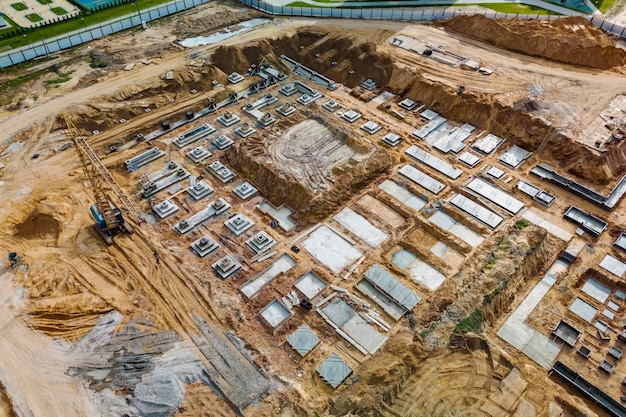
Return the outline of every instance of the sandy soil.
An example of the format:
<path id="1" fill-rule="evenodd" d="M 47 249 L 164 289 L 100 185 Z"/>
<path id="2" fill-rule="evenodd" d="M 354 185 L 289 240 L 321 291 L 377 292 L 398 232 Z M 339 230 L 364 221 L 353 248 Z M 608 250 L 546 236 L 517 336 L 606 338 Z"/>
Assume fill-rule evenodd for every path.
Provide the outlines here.
<path id="1" fill-rule="evenodd" d="M 118 34 L 62 56 L 55 71 L 73 73 L 70 81 L 53 88 L 45 84 L 55 73 L 8 92 L 0 126 L 4 139 L 1 145 L 0 260 L 11 250 L 20 253 L 23 265 L 10 271 L 2 264 L 0 380 L 18 416 L 105 415 L 105 403 L 122 416 L 132 399 L 134 384 L 119 385 L 95 372 L 82 379 L 67 372 L 98 362 L 93 354 L 130 328 L 138 334 L 174 331 L 180 343 L 163 350 L 185 383 L 186 396 L 174 416 L 235 415 L 231 404 L 195 378 L 196 365 L 214 370 L 215 353 L 206 353 L 200 322 L 236 333 L 257 368 L 270 377 L 275 390 L 244 410 L 250 416 L 379 415 L 507 415 L 550 416 L 591 415 L 599 411 L 551 379 L 531 361 L 508 348 L 495 334 L 499 325 L 565 246 L 533 225 L 519 231 L 510 215 L 502 228 L 494 232 L 447 207 L 449 191 L 462 192 L 463 181 L 480 173 L 491 158 L 452 182 L 429 168 L 424 170 L 449 186 L 440 199 L 430 198 L 428 210 L 441 205 L 466 226 L 486 237 L 478 249 L 429 223 L 426 211 L 415 213 L 376 188 L 385 177 L 403 182 L 396 169 L 409 161 L 401 149 L 381 147 L 357 128 L 344 128 L 349 142 L 360 149 L 376 148 L 381 160 L 375 179 L 350 155 L 339 154 L 342 164 L 324 168 L 327 179 L 338 190 L 332 198 L 319 198 L 295 216 L 300 223 L 293 233 L 272 230 L 281 251 L 288 251 L 296 234 L 320 220 L 341 228 L 331 217 L 341 206 L 349 206 L 387 234 L 389 240 L 374 250 L 361 241 L 355 246 L 369 256 L 356 272 L 338 277 L 304 251 L 292 254 L 299 264 L 251 300 L 243 300 L 238 287 L 270 264 L 253 262 L 243 236 L 234 238 L 216 221 L 191 234 L 211 233 L 243 266 L 241 273 L 226 281 L 217 280 L 209 269 L 216 256 L 201 260 L 188 250 L 189 240 L 170 231 L 174 223 L 203 206 L 179 194 L 169 197 L 182 208 L 178 216 L 155 223 L 129 218 L 137 232 L 116 237 L 112 247 L 105 247 L 93 228 L 88 208 L 93 198 L 58 114 L 67 110 L 121 187 L 135 199 L 141 172 L 127 174 L 122 161 L 149 145 L 143 144 L 111 155 L 109 145 L 126 143 L 139 132 L 151 132 L 164 119 L 178 120 L 186 110 L 203 108 L 209 98 L 219 100 L 241 87 L 227 85 L 225 76 L 235 70 L 240 72 L 264 58 L 279 67 L 278 55 L 286 53 L 342 84 L 338 90 L 323 93 L 408 139 L 413 130 L 425 123 L 412 113 L 402 120 L 392 115 L 401 96 L 411 96 L 458 123 L 470 122 L 534 151 L 555 126 L 564 137 L 573 136 L 617 94 L 626 92 L 622 67 L 607 71 L 572 66 L 512 52 L 427 26 L 394 22 L 282 19 L 222 43 L 185 50 L 175 41 L 216 30 L 219 25 L 257 16 L 235 5 L 208 5 L 139 32 Z M 312 270 L 326 281 L 352 290 L 361 273 L 375 262 L 383 265 L 425 298 L 410 316 L 393 325 L 388 342 L 378 354 L 367 358 L 348 345 L 316 313 L 298 309 L 288 323 L 271 334 L 256 318 L 261 308 L 291 291 L 294 279 Z M 241 178 L 262 186 L 264 197 L 309 198 L 310 189 L 284 186 L 289 167 L 271 167 L 270 143 L 296 123 L 285 122 L 211 158 L 235 163 Z M 519 171 L 506 170 L 512 181 L 498 185 L 523 199 L 512 187 L 539 160 L 548 161 L 586 182 L 611 187 L 626 165 L 620 145 L 601 155 L 572 142 L 550 144 L 542 154 L 532 156 Z M 482 335 L 450 336 L 455 323 L 482 305 L 483 296 L 493 291 L 507 275 L 519 279 L 520 290 L 505 311 L 494 311 Z M 419 38 L 476 59 L 496 72 L 489 77 L 451 67 L 388 44 L 398 34 Z M 390 255 L 398 246 L 412 250 L 444 273 L 447 281 L 432 293 L 390 263 Z M 315 367 L 332 352 L 339 352 L 359 377 L 334 391 L 315 374 Z M 285 346 L 284 338 L 305 322 L 316 331 L 323 343 L 303 360 Z M 546 183 L 541 186 L 559 198 L 544 216 L 570 232 L 574 228 L 560 218 L 570 203 L 598 214 L 599 209 Z M 211 180 L 220 196 L 263 228 L 270 222 L 255 209 L 260 197 L 241 203 L 228 187 Z M 359 100 L 368 94 L 353 88 L 368 77 L 398 95 L 383 102 Z M 606 233 L 598 242 L 582 237 L 602 250 L 582 256 L 583 270 L 595 265 L 614 237 Z M 340 117 L 312 104 L 306 117 L 322 119 L 330 126 L 340 126 Z M 123 318 L 99 337 L 92 333 L 103 316 L 118 311 Z M 101 71 L 87 67 L 90 49 L 109 55 L 110 66 Z M 178 161 L 185 160 L 184 151 L 172 147 L 167 138 L 152 142 Z M 449 261 L 439 258 L 428 249 L 440 241 L 454 249 Z M 613 236 L 625 216 L 620 208 L 609 217 Z M 162 355 L 149 344 L 133 347 L 141 354 Z M 194 176 L 206 175 L 203 166 L 184 163 Z M 147 200 L 136 200 L 141 211 L 150 212 Z M 534 320 L 540 331 L 549 332 L 546 322 Z M 405 186 L 417 196 L 425 193 L 409 183 Z M 162 76 L 171 69 L 176 76 L 170 83 Z M 533 108 L 523 105 L 532 97 L 540 104 Z M 483 267 L 498 253 L 495 268 Z M 253 169 L 255 163 L 264 166 L 263 176 Z M 617 397 L 620 389 L 611 384 L 610 394 Z M 466 86 L 463 95 L 455 94 L 460 84 Z M 212 89 L 213 79 L 226 86 Z M 189 65 L 205 59 L 203 67 Z"/>

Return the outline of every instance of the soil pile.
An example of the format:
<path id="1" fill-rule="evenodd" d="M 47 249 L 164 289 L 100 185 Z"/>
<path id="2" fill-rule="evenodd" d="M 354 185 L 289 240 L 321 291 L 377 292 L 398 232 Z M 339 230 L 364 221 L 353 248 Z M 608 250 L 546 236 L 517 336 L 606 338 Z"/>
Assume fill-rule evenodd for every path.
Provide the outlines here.
<path id="1" fill-rule="evenodd" d="M 609 69 L 626 64 L 626 51 L 616 47 L 614 41 L 583 17 L 575 16 L 554 20 L 491 19 L 481 15 L 473 16 L 458 16 L 445 23 L 445 29 L 479 39 L 500 47 L 530 55 L 541 57 L 564 63 L 584 66 L 601 69 Z"/>
<path id="2" fill-rule="evenodd" d="M 71 207 L 57 195 L 51 195 L 37 204 L 33 210 L 27 218 L 16 226 L 16 236 L 28 239 L 47 238 L 52 238 L 56 239 L 62 228 L 63 223 L 66 223 L 71 217 Z"/>

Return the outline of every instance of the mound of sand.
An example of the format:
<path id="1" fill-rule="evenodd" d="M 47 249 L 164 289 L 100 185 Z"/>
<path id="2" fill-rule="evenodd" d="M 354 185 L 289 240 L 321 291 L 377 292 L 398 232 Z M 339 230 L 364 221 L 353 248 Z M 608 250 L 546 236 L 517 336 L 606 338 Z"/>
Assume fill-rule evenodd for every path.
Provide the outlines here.
<path id="1" fill-rule="evenodd" d="M 526 54 L 545 58 L 564 63 L 585 66 L 600 69 L 609 69 L 626 64 L 626 51 L 616 47 L 614 41 L 583 17 L 575 16 L 552 20 L 491 19 L 481 15 L 473 16 L 459 16 L 452 19 L 443 24 L 446 29 L 487 42 L 499 47 Z"/>
<path id="2" fill-rule="evenodd" d="M 56 238 L 62 229 L 63 224 L 67 223 L 71 218 L 71 208 L 69 204 L 63 200 L 63 198 L 57 195 L 49 195 L 47 198 L 39 202 L 27 218 L 23 221 L 15 226 L 17 236 L 28 239 L 37 238 Z"/>

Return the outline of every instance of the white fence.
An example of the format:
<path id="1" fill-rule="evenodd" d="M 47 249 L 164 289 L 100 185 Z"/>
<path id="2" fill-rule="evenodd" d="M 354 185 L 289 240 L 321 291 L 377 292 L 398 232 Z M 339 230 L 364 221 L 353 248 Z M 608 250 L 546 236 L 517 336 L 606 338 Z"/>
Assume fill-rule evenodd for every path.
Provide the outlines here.
<path id="1" fill-rule="evenodd" d="M 244 4 L 273 15 L 281 15 L 307 17 L 332 18 L 346 18 L 372 20 L 403 20 L 426 21 L 451 19 L 456 16 L 481 14 L 489 18 L 512 18 L 516 17 L 522 19 L 544 19 L 553 20 L 562 18 L 564 16 L 552 15 L 522 14 L 516 13 L 503 13 L 492 11 L 478 12 L 474 10 L 452 10 L 442 7 L 391 8 L 333 7 L 297 7 L 272 5 L 262 0 L 239 0 Z M 625 28 L 596 15 L 582 15 L 601 30 L 624 38 L 626 28 Z"/>
<path id="2" fill-rule="evenodd" d="M 115 20 L 108 21 L 96 26 L 93 26 L 56 37 L 44 40 L 30 45 L 0 53 L 0 68 L 7 67 L 71 47 L 140 25 L 142 21 L 147 22 L 179 12 L 210 1 L 211 0 L 175 0 L 168 3 L 142 10 L 132 15 Z"/>

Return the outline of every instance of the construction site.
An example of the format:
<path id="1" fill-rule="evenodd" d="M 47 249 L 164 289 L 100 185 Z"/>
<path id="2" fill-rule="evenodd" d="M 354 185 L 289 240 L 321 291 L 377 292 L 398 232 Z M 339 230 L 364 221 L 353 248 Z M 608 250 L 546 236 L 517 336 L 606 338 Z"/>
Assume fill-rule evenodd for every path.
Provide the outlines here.
<path id="1" fill-rule="evenodd" d="M 0 353 L 0 417 L 89 416 L 251 416 L 284 417 L 351 416 L 502 416 L 531 417 L 626 416 L 626 242 L 624 198 L 626 191 L 626 43 L 609 37 L 580 16 L 547 21 L 497 20 L 471 15 L 433 23 L 270 17 L 235 3 L 210 3 L 130 32 L 121 32 L 18 70 L 26 73 L 50 67 L 50 74 L 4 90 L 0 99 Z M 109 63 L 105 68 L 91 68 L 94 53 Z M 67 83 L 50 83 L 59 74 L 71 74 Z M 0 83 L 16 75 L 2 72 Z"/>

